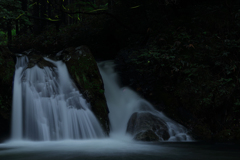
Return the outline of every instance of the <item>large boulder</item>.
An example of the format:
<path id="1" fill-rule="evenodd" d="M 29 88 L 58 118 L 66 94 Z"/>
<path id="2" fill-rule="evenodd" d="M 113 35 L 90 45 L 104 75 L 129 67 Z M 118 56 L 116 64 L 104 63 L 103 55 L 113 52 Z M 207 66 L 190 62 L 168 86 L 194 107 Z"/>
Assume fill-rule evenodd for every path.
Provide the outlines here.
<path id="1" fill-rule="evenodd" d="M 168 130 L 167 124 L 160 118 L 156 116 L 149 112 L 144 112 L 137 112 L 133 113 L 128 122 L 127 129 L 127 133 L 129 133 L 134 136 L 135 141 L 136 140 L 147 141 L 159 141 L 168 140 L 170 137 Z"/>
<path id="2" fill-rule="evenodd" d="M 108 115 L 109 111 L 108 108 L 104 94 L 104 90 L 103 81 L 101 76 L 97 65 L 95 60 L 88 47 L 85 46 L 75 47 L 68 48 L 59 52 L 54 58 L 57 60 L 63 60 L 66 64 L 69 72 L 77 87 L 83 95 L 84 98 L 90 103 L 92 108 L 91 109 L 99 121 L 106 134 L 109 134 L 110 129 L 109 126 L 109 122 Z"/>

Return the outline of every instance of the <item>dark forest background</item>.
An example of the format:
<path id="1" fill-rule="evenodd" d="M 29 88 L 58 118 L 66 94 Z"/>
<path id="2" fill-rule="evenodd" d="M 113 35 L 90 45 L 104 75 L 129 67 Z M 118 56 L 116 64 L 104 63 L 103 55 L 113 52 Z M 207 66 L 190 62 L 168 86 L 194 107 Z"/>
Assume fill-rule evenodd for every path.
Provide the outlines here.
<path id="1" fill-rule="evenodd" d="M 163 111 L 170 117 L 188 128 L 193 136 L 199 140 L 224 141 L 240 141 L 240 135 L 240 82 L 239 73 L 240 67 L 239 63 L 240 39 L 240 0 L 203 0 L 199 1 L 179 0 L 0 0 L 0 45 L 1 49 L 0 60 L 0 80 L 1 84 L 0 105 L 1 136 L 9 136 L 11 113 L 11 89 L 2 90 L 7 84 L 11 86 L 12 81 L 10 72 L 4 72 L 8 69 L 14 70 L 14 65 L 3 52 L 3 48 L 9 48 L 11 52 L 19 53 L 32 48 L 37 50 L 44 54 L 55 54 L 64 48 L 85 45 L 89 47 L 97 61 L 110 59 L 114 59 L 117 65 L 116 69 L 121 76 L 122 84 L 130 87 L 152 103 L 157 109 Z"/>

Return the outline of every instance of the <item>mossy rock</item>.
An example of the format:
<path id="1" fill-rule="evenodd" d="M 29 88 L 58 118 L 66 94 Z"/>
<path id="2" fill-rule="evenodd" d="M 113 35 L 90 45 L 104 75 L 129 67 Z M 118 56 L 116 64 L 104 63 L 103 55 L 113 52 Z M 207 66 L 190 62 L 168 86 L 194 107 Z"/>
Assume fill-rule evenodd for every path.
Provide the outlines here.
<path id="1" fill-rule="evenodd" d="M 141 132 L 135 135 L 134 139 L 140 141 L 159 141 L 159 137 L 151 130 L 146 130 L 148 131 Z"/>
<path id="2" fill-rule="evenodd" d="M 56 67 L 55 65 L 50 62 L 45 60 L 43 57 L 42 53 L 33 49 L 31 49 L 22 53 L 24 54 L 22 55 L 26 55 L 28 58 L 29 59 L 28 66 L 27 68 L 31 68 L 35 66 L 36 65 L 41 68 L 43 69 L 45 67 L 49 67 L 51 68 Z"/>
<path id="3" fill-rule="evenodd" d="M 133 113 L 128 122 L 127 129 L 127 133 L 129 133 L 133 135 L 135 140 L 148 141 L 160 141 L 167 140 L 171 137 L 169 136 L 167 124 L 160 118 L 148 112 L 137 112 Z"/>
<path id="4" fill-rule="evenodd" d="M 81 46 L 79 47 L 73 48 L 73 47 L 65 49 L 57 54 L 55 59 L 62 59 L 66 64 L 69 72 L 76 85 L 80 91 L 83 95 L 83 96 L 91 105 L 93 113 L 95 114 L 99 121 L 106 134 L 109 134 L 110 129 L 109 128 L 109 123 L 108 114 L 109 112 L 104 94 L 104 90 L 103 81 L 101 76 L 97 65 L 95 60 L 87 46 Z"/>

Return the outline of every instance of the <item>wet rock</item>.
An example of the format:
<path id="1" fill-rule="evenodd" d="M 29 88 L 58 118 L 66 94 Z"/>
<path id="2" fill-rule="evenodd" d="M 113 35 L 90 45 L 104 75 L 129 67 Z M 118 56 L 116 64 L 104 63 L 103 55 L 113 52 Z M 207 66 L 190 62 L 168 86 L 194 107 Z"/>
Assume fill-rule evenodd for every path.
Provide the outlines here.
<path id="1" fill-rule="evenodd" d="M 57 66 L 55 66 L 55 65 L 48 61 L 47 61 L 44 59 L 42 54 L 40 54 L 42 53 L 38 51 L 33 49 L 29 49 L 31 50 L 24 51 L 21 55 L 26 55 L 28 57 L 29 61 L 28 66 L 27 68 L 31 68 L 35 66 L 36 65 L 41 68 L 48 67 L 52 68 Z"/>
<path id="2" fill-rule="evenodd" d="M 69 72 L 77 87 L 83 95 L 83 96 L 91 105 L 93 113 L 95 114 L 99 121 L 106 134 L 109 134 L 110 129 L 109 128 L 109 122 L 108 115 L 109 111 L 108 108 L 104 94 L 104 90 L 103 81 L 99 71 L 98 67 L 94 58 L 91 52 L 88 47 L 84 46 L 80 46 L 75 48 L 71 47 L 57 53 L 55 59 L 58 60 L 62 59 L 66 64 Z"/>
<path id="3" fill-rule="evenodd" d="M 133 135 L 135 140 L 148 141 L 160 141 L 167 140 L 171 137 L 170 136 L 168 132 L 168 128 L 165 122 L 160 118 L 156 116 L 149 112 L 135 112 L 130 118 L 128 122 L 127 129 L 127 133 L 129 133 Z"/>
<path id="4" fill-rule="evenodd" d="M 136 140 L 143 141 L 158 141 L 159 139 L 159 137 L 155 134 L 156 133 L 151 130 L 146 130 L 148 131 L 141 132 L 135 135 L 134 139 Z"/>

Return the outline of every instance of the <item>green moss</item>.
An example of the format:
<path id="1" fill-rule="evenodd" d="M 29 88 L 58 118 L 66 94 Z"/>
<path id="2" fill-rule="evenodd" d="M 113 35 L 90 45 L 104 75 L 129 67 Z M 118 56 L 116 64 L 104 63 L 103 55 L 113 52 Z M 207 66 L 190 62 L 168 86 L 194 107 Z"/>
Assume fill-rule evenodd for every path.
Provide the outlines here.
<path id="1" fill-rule="evenodd" d="M 109 127 L 108 112 L 106 101 L 104 94 L 104 91 L 102 79 L 98 70 L 95 60 L 88 49 L 85 47 L 77 47 L 76 49 L 74 48 L 69 48 L 65 50 L 71 57 L 70 61 L 66 61 L 67 66 L 69 69 L 70 74 L 75 81 L 77 85 L 77 86 L 83 94 L 87 101 L 91 103 L 92 109 L 92 110 L 98 119 L 103 128 L 106 132 L 108 135 L 109 131 Z"/>

